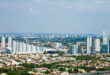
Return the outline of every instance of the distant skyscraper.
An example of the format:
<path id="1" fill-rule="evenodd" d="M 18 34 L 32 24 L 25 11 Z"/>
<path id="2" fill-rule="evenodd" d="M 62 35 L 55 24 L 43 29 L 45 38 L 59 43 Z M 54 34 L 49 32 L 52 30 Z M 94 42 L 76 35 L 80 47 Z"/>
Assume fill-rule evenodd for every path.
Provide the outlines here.
<path id="1" fill-rule="evenodd" d="M 26 53 L 27 49 L 26 48 L 26 43 L 23 42 L 23 53 Z"/>
<path id="2" fill-rule="evenodd" d="M 71 45 L 69 51 L 70 54 L 73 55 L 77 55 L 78 51 L 78 45 Z"/>
<path id="3" fill-rule="evenodd" d="M 95 41 L 95 49 L 96 53 L 100 53 L 101 46 L 100 42 L 100 38 L 96 38 Z"/>
<path id="4" fill-rule="evenodd" d="M 95 52 L 95 39 L 92 35 L 92 43 L 91 50 L 91 54 L 95 54 L 96 50 Z"/>
<path id="5" fill-rule="evenodd" d="M 103 44 L 106 45 L 108 44 L 108 39 L 109 35 L 107 31 L 103 31 Z"/>
<path id="6" fill-rule="evenodd" d="M 1 40 L 1 47 L 4 47 L 5 49 L 5 37 L 2 37 Z"/>
<path id="7" fill-rule="evenodd" d="M 16 53 L 19 53 L 19 43 L 20 42 L 16 41 Z"/>
<path id="8" fill-rule="evenodd" d="M 23 43 L 21 42 L 19 42 L 19 53 L 23 53 Z"/>
<path id="9" fill-rule="evenodd" d="M 11 51 L 12 49 L 12 37 L 8 37 L 8 47 Z"/>
<path id="10" fill-rule="evenodd" d="M 103 44 L 101 46 L 101 53 L 109 53 L 109 33 L 107 31 L 103 31 Z"/>
<path id="11" fill-rule="evenodd" d="M 36 50 L 36 46 L 33 46 L 32 49 L 33 49 L 33 53 L 37 53 Z"/>
<path id="12" fill-rule="evenodd" d="M 105 54 L 109 53 L 108 49 L 108 45 L 106 45 L 102 44 L 101 47 L 101 52 L 99 53 L 104 54 Z"/>
<path id="13" fill-rule="evenodd" d="M 110 52 L 110 38 L 109 40 L 109 54 Z"/>
<path id="14" fill-rule="evenodd" d="M 12 53 L 16 53 L 16 52 L 17 46 L 16 48 L 17 42 L 15 41 L 13 41 L 12 46 Z"/>
<path id="15" fill-rule="evenodd" d="M 92 36 L 88 36 L 87 39 L 87 54 L 91 54 L 92 41 Z"/>
<path id="16" fill-rule="evenodd" d="M 31 45 L 29 44 L 27 44 L 27 53 L 31 53 Z"/>

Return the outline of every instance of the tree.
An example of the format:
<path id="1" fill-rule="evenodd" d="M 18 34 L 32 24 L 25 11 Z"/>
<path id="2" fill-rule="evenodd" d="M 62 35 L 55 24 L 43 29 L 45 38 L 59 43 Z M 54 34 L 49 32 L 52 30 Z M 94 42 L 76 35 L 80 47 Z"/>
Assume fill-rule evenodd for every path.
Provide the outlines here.
<path id="1" fill-rule="evenodd" d="M 50 71 L 46 70 L 45 74 L 50 74 Z"/>
<path id="2" fill-rule="evenodd" d="M 77 73 L 78 72 L 78 68 L 74 68 L 74 72 Z"/>
<path id="3" fill-rule="evenodd" d="M 63 71 L 65 71 L 65 69 L 61 67 L 61 68 L 58 69 L 62 72 Z"/>
<path id="4" fill-rule="evenodd" d="M 69 73 L 73 73 L 72 69 L 69 69 L 68 71 Z"/>
<path id="5" fill-rule="evenodd" d="M 63 56 L 64 54 L 64 52 L 60 51 L 58 51 L 59 56 Z"/>

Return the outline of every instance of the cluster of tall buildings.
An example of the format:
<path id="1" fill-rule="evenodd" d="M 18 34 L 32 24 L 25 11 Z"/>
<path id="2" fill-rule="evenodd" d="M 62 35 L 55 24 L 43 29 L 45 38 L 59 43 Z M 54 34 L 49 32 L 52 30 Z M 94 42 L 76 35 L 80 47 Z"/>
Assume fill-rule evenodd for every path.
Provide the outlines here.
<path id="1" fill-rule="evenodd" d="M 3 48 L 5 50 L 9 50 L 11 54 L 12 53 L 15 54 L 19 54 L 23 53 L 21 54 L 26 53 L 24 54 L 29 53 L 43 53 L 45 51 L 45 47 L 34 46 L 33 44 L 26 43 L 22 41 L 23 42 L 15 41 L 17 40 L 12 40 L 12 37 L 8 37 L 8 43 L 6 43 L 6 39 L 3 35 L 1 38 L 1 48 Z"/>
<path id="2" fill-rule="evenodd" d="M 7 47 L 6 45 L 6 40 L 4 36 L 2 36 L 1 41 L 1 47 L 6 48 L 6 47 L 8 48 L 6 49 L 12 50 L 12 37 L 8 37 L 8 45 Z"/>
<path id="3" fill-rule="evenodd" d="M 110 53 L 110 44 L 109 35 L 108 31 L 103 31 L 103 35 L 102 38 L 97 36 L 98 37 L 91 36 L 87 36 L 86 47 L 86 48 L 85 52 L 83 48 L 81 49 L 81 53 L 86 54 L 95 54 L 100 53 L 98 54 L 102 54 L 106 53 L 104 54 Z M 77 42 L 75 45 L 71 45 L 69 51 L 70 54 L 75 55 L 80 54 L 78 53 L 78 49 Z"/>
<path id="4" fill-rule="evenodd" d="M 92 54 L 99 53 L 103 54 L 104 53 L 110 53 L 110 51 L 109 44 L 110 46 L 109 41 L 110 43 L 109 37 L 109 33 L 107 31 L 103 31 L 103 37 L 101 42 L 101 38 L 99 37 L 95 37 L 95 38 L 91 36 L 88 36 L 87 39 L 87 54 Z"/>
<path id="5" fill-rule="evenodd" d="M 94 38 L 93 36 L 88 36 L 87 39 L 87 54 L 91 54 L 100 53 L 101 46 L 100 39 L 99 37 Z"/>
<path id="6" fill-rule="evenodd" d="M 80 46 L 78 46 L 82 44 L 80 43 L 77 42 L 75 45 L 70 45 L 69 53 L 73 55 L 76 55 L 80 53 L 85 54 L 94 54 L 98 53 L 101 54 L 106 53 L 110 53 L 110 46 L 109 33 L 107 31 L 103 31 L 103 35 L 101 39 L 101 37 L 87 36 L 87 38 L 86 45 L 83 43 L 85 42 L 82 42 L 83 46 Z M 12 41 L 12 37 L 8 37 L 8 42 L 6 45 L 6 39 L 7 38 L 3 37 L 1 39 L 1 47 L 6 49 L 10 50 L 11 53 L 15 54 L 19 54 L 34 53 L 44 53 L 42 52 L 46 51 L 47 48 L 45 47 L 40 47 L 36 45 L 31 44 L 28 42 L 13 40 Z M 54 48 L 60 48 L 62 47 L 62 43 L 57 43 L 53 44 L 54 47 L 52 48 L 56 47 Z M 85 45 L 86 47 L 85 49 L 84 47 Z M 80 47 L 80 51 L 79 48 L 79 47 Z"/>
<path id="7" fill-rule="evenodd" d="M 12 49 L 12 53 L 15 54 L 22 54 L 35 53 L 43 53 L 45 51 L 45 47 L 33 46 L 35 45 L 23 42 L 13 41 L 12 45 L 13 43 Z"/>

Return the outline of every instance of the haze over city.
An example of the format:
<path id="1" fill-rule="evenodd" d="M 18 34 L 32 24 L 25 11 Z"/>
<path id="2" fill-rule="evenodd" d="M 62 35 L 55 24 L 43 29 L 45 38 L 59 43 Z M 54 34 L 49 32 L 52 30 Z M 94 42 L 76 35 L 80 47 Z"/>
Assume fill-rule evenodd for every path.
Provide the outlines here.
<path id="1" fill-rule="evenodd" d="M 60 33 L 90 33 L 101 34 L 104 29 L 108 30 L 110 27 L 110 0 L 0 0 L 0 32 L 24 32 L 28 33 L 33 32 L 40 32 L 55 33 L 53 32 Z"/>
<path id="2" fill-rule="evenodd" d="M 110 21 L 110 0 L 0 0 L 0 75 L 110 75 Z"/>

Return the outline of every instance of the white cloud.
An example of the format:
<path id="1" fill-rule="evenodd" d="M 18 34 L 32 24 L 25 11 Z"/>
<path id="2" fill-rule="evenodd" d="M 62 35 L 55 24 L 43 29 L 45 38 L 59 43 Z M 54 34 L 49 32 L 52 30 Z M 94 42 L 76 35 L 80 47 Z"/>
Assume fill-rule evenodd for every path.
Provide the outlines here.
<path id="1" fill-rule="evenodd" d="M 84 13 L 82 12 L 87 13 L 94 13 L 105 12 L 106 11 L 107 12 L 110 8 L 110 0 L 109 1 L 107 0 L 87 0 L 89 1 L 85 0 L 86 1 L 82 0 L 84 1 L 78 1 L 80 0 L 74 2 L 72 3 L 68 3 L 72 5 L 68 5 L 66 8 L 74 10 L 73 11 L 73 12 L 77 12 L 81 13 L 79 12 Z"/>
<path id="2" fill-rule="evenodd" d="M 33 0 L 31 1 L 39 3 L 41 1 L 39 0 Z"/>
<path id="3" fill-rule="evenodd" d="M 68 9 L 72 9 L 74 7 L 70 6 L 65 7 Z"/>
<path id="4" fill-rule="evenodd" d="M 30 8 L 29 11 L 30 13 L 35 15 L 39 15 L 41 13 L 39 11 L 33 8 Z"/>
<path id="5" fill-rule="evenodd" d="M 110 1 L 106 0 L 92 0 L 93 2 L 98 4 L 102 4 L 110 2 Z"/>

